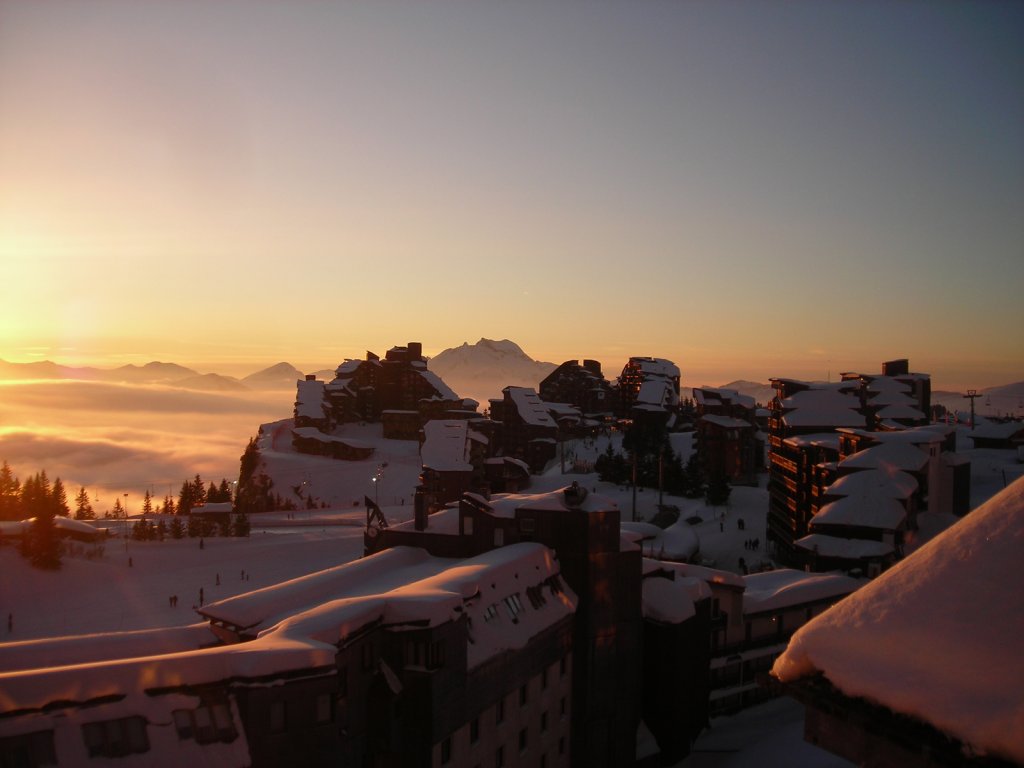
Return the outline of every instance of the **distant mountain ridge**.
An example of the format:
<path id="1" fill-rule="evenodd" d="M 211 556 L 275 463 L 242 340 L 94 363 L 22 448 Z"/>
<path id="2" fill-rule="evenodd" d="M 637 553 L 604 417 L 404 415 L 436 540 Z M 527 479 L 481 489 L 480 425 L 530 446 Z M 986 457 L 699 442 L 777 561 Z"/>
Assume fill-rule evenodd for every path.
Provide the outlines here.
<path id="1" fill-rule="evenodd" d="M 155 384 L 204 391 L 238 391 L 294 388 L 296 381 L 303 378 L 303 373 L 291 365 L 283 362 L 246 376 L 243 380 L 215 373 L 201 374 L 193 369 L 173 363 L 154 361 L 141 366 L 130 364 L 111 369 L 65 366 L 49 361 L 26 363 L 12 363 L 0 359 L 0 380 L 53 380 L 88 381 L 110 383 Z"/>

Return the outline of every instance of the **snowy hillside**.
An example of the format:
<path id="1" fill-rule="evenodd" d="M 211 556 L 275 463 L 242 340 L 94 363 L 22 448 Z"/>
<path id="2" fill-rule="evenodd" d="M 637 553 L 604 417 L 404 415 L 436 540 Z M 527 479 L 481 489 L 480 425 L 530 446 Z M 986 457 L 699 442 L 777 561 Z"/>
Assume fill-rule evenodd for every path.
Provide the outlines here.
<path id="1" fill-rule="evenodd" d="M 501 390 L 506 386 L 522 386 L 536 388 L 541 380 L 555 369 L 556 364 L 533 360 L 515 343 L 507 339 L 498 341 L 482 338 L 475 344 L 464 343 L 458 347 L 447 349 L 430 359 L 428 365 L 430 370 L 437 374 L 460 395 L 473 398 L 485 406 L 488 399 L 500 397 Z"/>

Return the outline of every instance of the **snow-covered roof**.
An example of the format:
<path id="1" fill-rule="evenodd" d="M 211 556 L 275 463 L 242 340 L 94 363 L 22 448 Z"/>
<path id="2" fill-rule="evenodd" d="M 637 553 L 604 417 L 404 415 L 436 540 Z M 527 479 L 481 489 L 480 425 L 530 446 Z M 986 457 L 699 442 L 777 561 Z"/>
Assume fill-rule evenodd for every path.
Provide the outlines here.
<path id="1" fill-rule="evenodd" d="M 975 439 L 1007 440 L 1013 437 L 1019 433 L 1024 433 L 1024 422 L 1016 421 L 1008 421 L 1010 422 L 1000 423 L 991 422 L 979 424 L 970 432 L 968 433 L 968 437 Z"/>
<path id="2" fill-rule="evenodd" d="M 877 416 L 883 419 L 921 419 L 925 418 L 925 414 L 917 408 L 910 405 L 899 404 L 885 406 L 878 411 Z"/>
<path id="3" fill-rule="evenodd" d="M 354 448 L 363 449 L 373 447 L 370 443 L 356 439 L 351 438 L 328 435 L 313 427 L 300 427 L 293 429 L 293 434 L 301 438 L 315 440 L 325 443 L 335 443 L 344 445 Z"/>
<path id="4" fill-rule="evenodd" d="M 858 496 L 882 499 L 908 499 L 918 488 L 918 481 L 910 475 L 883 464 L 884 469 L 871 469 L 854 472 L 840 477 L 823 491 L 826 496 Z"/>
<path id="5" fill-rule="evenodd" d="M 879 432 L 872 432 L 861 429 L 847 428 L 840 428 L 838 432 L 856 435 L 869 438 L 880 443 L 908 443 L 914 445 L 921 445 L 942 442 L 955 428 L 944 425 L 931 424 L 907 428 L 901 425 L 895 431 Z"/>
<path id="6" fill-rule="evenodd" d="M 505 494 L 492 496 L 489 500 L 475 494 L 468 494 L 478 503 L 488 507 L 496 517 L 513 518 L 517 509 L 523 509 L 559 512 L 570 510 L 579 510 L 585 512 L 595 512 L 617 510 L 617 505 L 610 499 L 604 496 L 588 492 L 576 505 L 567 502 L 566 489 L 532 494 Z"/>
<path id="7" fill-rule="evenodd" d="M 926 453 L 912 444 L 904 443 L 883 443 L 868 448 L 848 456 L 838 463 L 841 469 L 853 468 L 860 469 L 877 469 L 887 466 L 910 472 L 920 471 L 927 465 L 929 458 Z"/>
<path id="8" fill-rule="evenodd" d="M 645 556 L 653 558 L 686 561 L 699 552 L 700 546 L 699 538 L 694 528 L 682 519 L 664 529 L 650 523 L 625 521 L 620 524 L 620 530 L 638 535 L 636 539 Z"/>
<path id="9" fill-rule="evenodd" d="M 833 432 L 819 433 L 793 436 L 785 439 L 784 443 L 800 448 L 809 447 L 819 447 L 829 449 L 833 451 L 838 452 L 840 448 L 840 443 L 838 434 Z"/>
<path id="10" fill-rule="evenodd" d="M 1024 597 L 1019 576 L 1024 540 L 1024 479 L 1020 479 L 842 603 L 800 628 L 772 671 L 785 682 L 821 672 L 831 684 L 848 696 L 862 698 L 927 722 L 965 743 L 974 752 L 1024 763 L 1024 699 L 1021 695 L 1024 666 L 1019 640 L 1024 636 Z"/>
<path id="11" fill-rule="evenodd" d="M 206 514 L 218 514 L 229 513 L 233 511 L 234 507 L 233 502 L 208 502 L 192 508 L 190 513 L 199 515 Z"/>
<path id="12" fill-rule="evenodd" d="M 425 440 L 421 447 L 421 458 L 423 466 L 439 471 L 472 471 L 472 465 L 469 461 L 470 446 L 468 422 L 464 420 L 430 420 L 424 426 Z"/>
<path id="13" fill-rule="evenodd" d="M 523 421 L 534 426 L 557 428 L 557 424 L 549 413 L 547 404 L 542 401 L 533 388 L 511 386 L 505 388 Z"/>
<path id="14" fill-rule="evenodd" d="M 744 576 L 745 590 L 743 598 L 743 614 L 756 614 L 845 596 L 859 588 L 862 583 L 852 578 L 838 573 L 811 573 L 790 569 L 779 569 Z"/>
<path id="15" fill-rule="evenodd" d="M 892 546 L 883 542 L 860 539 L 852 539 L 814 533 L 803 537 L 794 542 L 795 546 L 824 557 L 854 560 L 882 557 L 892 554 L 894 550 Z"/>
<path id="16" fill-rule="evenodd" d="M 649 357 L 631 357 L 629 362 L 636 366 L 646 376 L 660 376 L 670 378 L 678 378 L 680 375 L 680 369 L 671 361 L 666 359 Z"/>
<path id="17" fill-rule="evenodd" d="M 459 396 L 435 373 L 425 368 L 416 372 L 433 387 L 437 392 L 439 397 L 446 400 L 460 400 Z"/>
<path id="18" fill-rule="evenodd" d="M 351 376 L 356 372 L 361 364 L 366 361 L 355 359 L 347 359 L 337 367 L 335 372 L 337 377 L 340 378 Z"/>
<path id="19" fill-rule="evenodd" d="M 646 619 L 666 624 L 678 624 L 696 615 L 696 609 L 687 584 L 679 580 L 659 577 L 642 579 L 642 615 Z"/>
<path id="20" fill-rule="evenodd" d="M 735 573 L 703 566 L 685 563 L 662 561 L 650 558 L 644 558 L 644 574 L 652 570 L 668 568 L 674 571 L 678 575 L 696 579 L 708 585 L 725 586 L 742 589 L 746 586 L 743 577 Z"/>
<path id="21" fill-rule="evenodd" d="M 841 498 L 822 507 L 809 523 L 813 527 L 820 525 L 837 525 L 866 527 L 894 531 L 900 529 L 906 518 L 906 508 L 898 501 L 891 498 L 881 498 L 856 495 Z"/>
<path id="22" fill-rule="evenodd" d="M 295 407 L 296 416 L 317 419 L 324 418 L 323 402 L 325 390 L 325 382 L 314 380 L 298 380 L 297 385 L 297 393 Z"/>
<path id="23" fill-rule="evenodd" d="M 661 407 L 669 406 L 678 404 L 678 396 L 672 383 L 666 379 L 658 378 L 647 378 L 641 385 L 636 398 L 636 404 L 641 405 L 653 405 Z"/>
<path id="24" fill-rule="evenodd" d="M 754 397 L 742 394 L 736 390 L 716 387 L 703 386 L 693 388 L 692 391 L 696 402 L 701 405 L 717 405 L 726 400 L 733 404 L 752 409 L 757 405 Z"/>
<path id="25" fill-rule="evenodd" d="M 752 429 L 752 425 L 744 420 L 730 417 L 719 416 L 712 414 L 708 414 L 701 417 L 701 421 L 705 421 L 727 429 L 743 429 L 745 428 Z"/>

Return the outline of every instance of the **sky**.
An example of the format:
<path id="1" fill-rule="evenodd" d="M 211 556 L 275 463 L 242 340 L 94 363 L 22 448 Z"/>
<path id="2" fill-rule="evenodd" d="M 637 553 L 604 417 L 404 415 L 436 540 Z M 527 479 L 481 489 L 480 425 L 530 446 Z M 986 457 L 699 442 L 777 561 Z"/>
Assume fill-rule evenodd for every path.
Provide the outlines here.
<path id="1" fill-rule="evenodd" d="M 283 359 L 309 371 L 417 339 L 428 355 L 481 337 L 513 339 L 536 360 L 596 359 L 615 372 L 631 354 L 672 358 L 694 384 L 777 377 L 824 378 L 843 370 L 877 371 L 882 360 L 904 357 L 942 388 L 982 387 L 1024 380 L 1024 4 L 1005 2 L 514 2 L 229 2 L 225 0 L 0 0 L 0 359 L 103 365 L 169 360 L 207 370 L 248 373 Z"/>

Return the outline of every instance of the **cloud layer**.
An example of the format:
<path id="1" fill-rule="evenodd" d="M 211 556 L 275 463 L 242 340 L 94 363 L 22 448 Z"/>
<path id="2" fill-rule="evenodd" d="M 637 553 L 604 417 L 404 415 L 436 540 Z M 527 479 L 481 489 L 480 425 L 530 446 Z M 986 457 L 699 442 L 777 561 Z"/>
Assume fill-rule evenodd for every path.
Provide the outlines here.
<path id="1" fill-rule="evenodd" d="M 240 454 L 261 423 L 290 416 L 292 393 L 205 393 L 155 386 L 137 386 L 84 382 L 11 382 L 0 384 L 0 455 L 21 479 L 43 468 L 51 479 L 60 476 L 72 497 L 82 485 L 100 500 L 99 513 L 112 505 L 114 497 L 128 492 L 130 509 L 138 507 L 147 488 L 159 498 L 170 491 L 176 495 L 183 480 L 200 473 L 205 481 L 237 478 Z"/>

